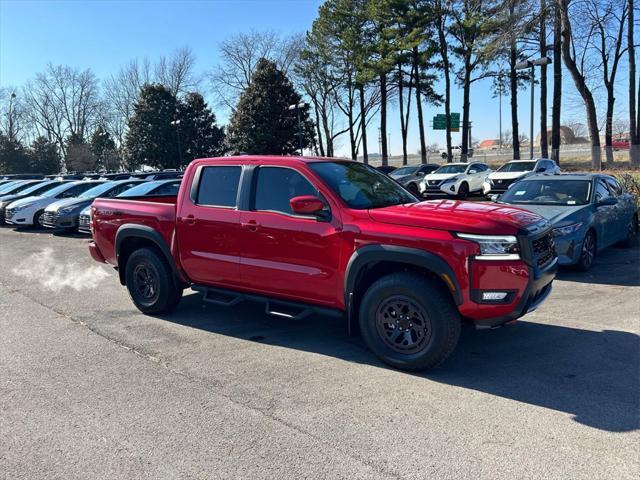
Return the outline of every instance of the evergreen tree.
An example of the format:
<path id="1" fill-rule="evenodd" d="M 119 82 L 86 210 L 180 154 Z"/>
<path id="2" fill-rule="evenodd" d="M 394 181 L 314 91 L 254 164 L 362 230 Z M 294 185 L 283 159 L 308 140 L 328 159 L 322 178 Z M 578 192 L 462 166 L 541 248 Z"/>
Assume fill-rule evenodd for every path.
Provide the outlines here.
<path id="1" fill-rule="evenodd" d="M 108 132 L 100 124 L 94 132 L 91 138 L 90 143 L 91 151 L 96 159 L 98 168 L 101 168 L 108 171 L 114 168 L 114 158 L 117 158 L 115 143 Z"/>
<path id="2" fill-rule="evenodd" d="M 125 139 L 126 154 L 130 168 L 136 168 L 142 165 L 146 165 L 161 168 L 177 168 L 179 164 L 179 154 L 177 140 L 179 133 L 179 125 L 175 123 L 176 117 L 177 99 L 166 87 L 156 84 L 146 84 L 141 89 L 138 100 L 134 106 L 134 113 L 128 122 L 129 129 Z"/>
<path id="3" fill-rule="evenodd" d="M 180 141 L 180 155 L 184 164 L 189 163 L 192 159 L 219 156 L 223 155 L 225 151 L 224 142 L 224 129 L 216 125 L 216 117 L 206 104 L 202 95 L 198 93 L 189 93 L 178 105 L 178 118 L 180 123 L 175 126 L 179 129 L 178 134 Z"/>
<path id="4" fill-rule="evenodd" d="M 288 109 L 290 105 L 296 105 L 301 102 L 301 98 L 285 75 L 278 69 L 274 63 L 265 59 L 260 59 L 253 75 L 249 86 L 242 94 L 236 108 L 231 117 L 228 132 L 227 142 L 232 149 L 253 154 L 292 154 L 299 149 L 297 112 Z M 301 141 L 304 149 L 313 143 L 314 136 L 314 126 L 309 116 L 308 105 L 301 109 Z"/>
<path id="5" fill-rule="evenodd" d="M 22 143 L 18 139 L 13 139 L 4 134 L 0 134 L 0 173 L 10 174 L 17 173 L 23 173 L 27 171 L 28 167 L 28 154 Z"/>
<path id="6" fill-rule="evenodd" d="M 56 144 L 49 141 L 45 136 L 40 136 L 33 141 L 29 154 L 29 164 L 28 171 L 34 173 L 51 174 L 55 174 L 59 173 L 61 164 L 61 158 L 58 152 L 58 148 Z"/>

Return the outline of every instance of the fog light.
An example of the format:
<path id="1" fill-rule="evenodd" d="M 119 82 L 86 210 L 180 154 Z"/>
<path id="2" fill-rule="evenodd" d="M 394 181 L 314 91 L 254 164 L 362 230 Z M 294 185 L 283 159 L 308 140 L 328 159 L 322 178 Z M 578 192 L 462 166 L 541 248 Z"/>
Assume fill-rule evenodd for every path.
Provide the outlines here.
<path id="1" fill-rule="evenodd" d="M 483 292 L 482 295 L 482 300 L 485 301 L 500 301 L 504 300 L 507 296 L 509 292 Z"/>

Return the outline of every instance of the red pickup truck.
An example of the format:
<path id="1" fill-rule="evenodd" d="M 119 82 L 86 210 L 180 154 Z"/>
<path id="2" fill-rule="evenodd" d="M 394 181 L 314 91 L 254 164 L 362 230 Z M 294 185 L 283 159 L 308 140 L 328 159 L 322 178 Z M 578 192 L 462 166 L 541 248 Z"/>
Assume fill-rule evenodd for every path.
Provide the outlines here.
<path id="1" fill-rule="evenodd" d="M 362 163 L 334 159 L 263 156 L 241 156 L 194 160 L 186 170 L 177 197 L 133 199 L 98 199 L 93 202 L 91 254 L 96 261 L 114 264 L 136 307 L 146 314 L 166 313 L 177 305 L 186 287 L 203 292 L 205 301 L 228 306 L 243 300 L 264 301 L 267 313 L 289 319 L 300 319 L 312 313 L 346 316 L 349 333 L 361 332 L 368 347 L 384 361 L 398 368 L 416 370 L 437 366 L 449 356 L 458 341 L 462 320 L 469 320 L 479 327 L 495 327 L 514 320 L 536 308 L 549 295 L 557 264 L 550 224 L 542 218 L 524 210 L 493 204 L 446 200 L 421 202 L 389 177 Z"/>

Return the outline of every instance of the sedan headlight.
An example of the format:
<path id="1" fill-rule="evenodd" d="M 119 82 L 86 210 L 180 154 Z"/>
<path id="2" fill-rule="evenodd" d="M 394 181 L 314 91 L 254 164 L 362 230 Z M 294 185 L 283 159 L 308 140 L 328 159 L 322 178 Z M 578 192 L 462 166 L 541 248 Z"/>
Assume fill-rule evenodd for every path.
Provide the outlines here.
<path id="1" fill-rule="evenodd" d="M 14 208 L 11 209 L 17 212 L 23 210 L 32 206 L 34 204 L 28 203 L 30 204 L 26 204 L 14 207 Z"/>
<path id="2" fill-rule="evenodd" d="M 508 235 L 501 236 L 499 235 L 479 235 L 458 233 L 457 237 L 474 242 L 479 245 L 481 254 L 475 257 L 477 260 L 516 260 L 520 258 L 520 250 L 517 238 L 516 236 Z"/>
<path id="3" fill-rule="evenodd" d="M 580 223 L 576 223 L 560 227 L 554 228 L 553 231 L 554 236 L 564 236 L 569 235 L 579 230 L 583 224 L 584 223 L 578 222 Z"/>
<path id="4" fill-rule="evenodd" d="M 68 207 L 64 208 L 58 209 L 57 214 L 60 215 L 64 215 L 68 214 L 72 212 L 77 208 L 75 207 Z"/>

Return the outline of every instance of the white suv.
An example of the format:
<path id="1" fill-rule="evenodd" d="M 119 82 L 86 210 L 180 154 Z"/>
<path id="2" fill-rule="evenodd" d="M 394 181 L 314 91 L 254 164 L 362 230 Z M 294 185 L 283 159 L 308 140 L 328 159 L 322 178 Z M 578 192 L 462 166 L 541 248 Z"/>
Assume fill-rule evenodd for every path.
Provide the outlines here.
<path id="1" fill-rule="evenodd" d="M 529 160 L 516 160 L 508 162 L 492 173 L 488 176 L 483 186 L 483 193 L 486 195 L 500 194 L 506 191 L 515 181 L 533 173 L 537 173 L 556 174 L 561 172 L 560 168 L 553 160 L 542 158 Z"/>
<path id="2" fill-rule="evenodd" d="M 470 163 L 450 163 L 443 166 L 432 173 L 425 176 L 419 187 L 422 196 L 439 195 L 445 194 L 449 196 L 457 196 L 463 198 L 474 192 L 481 192 L 487 176 L 491 173 L 491 169 L 485 164 L 480 162 L 472 162 Z"/>

